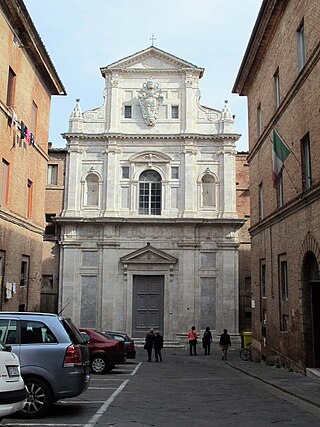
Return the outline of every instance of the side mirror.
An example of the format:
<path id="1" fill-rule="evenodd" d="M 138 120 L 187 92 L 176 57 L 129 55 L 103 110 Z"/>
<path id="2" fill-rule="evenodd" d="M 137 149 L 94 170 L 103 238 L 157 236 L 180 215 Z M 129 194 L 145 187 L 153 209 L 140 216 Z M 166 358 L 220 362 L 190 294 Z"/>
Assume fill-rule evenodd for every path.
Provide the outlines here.
<path id="1" fill-rule="evenodd" d="M 5 347 L 4 351 L 11 352 L 12 350 L 12 346 L 8 345 L 5 345 Z"/>

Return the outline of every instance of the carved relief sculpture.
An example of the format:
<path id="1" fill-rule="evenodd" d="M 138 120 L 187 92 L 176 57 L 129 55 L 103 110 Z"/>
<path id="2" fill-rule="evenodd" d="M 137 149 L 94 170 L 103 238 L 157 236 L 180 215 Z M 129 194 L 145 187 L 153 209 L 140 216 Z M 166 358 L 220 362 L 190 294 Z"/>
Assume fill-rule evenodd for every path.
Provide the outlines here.
<path id="1" fill-rule="evenodd" d="M 142 88 L 138 92 L 138 96 L 143 115 L 145 121 L 148 126 L 154 126 L 159 115 L 159 110 L 161 105 L 163 101 L 163 97 L 161 93 L 161 89 L 159 88 L 159 84 L 150 79 L 145 83 L 144 83 Z"/>

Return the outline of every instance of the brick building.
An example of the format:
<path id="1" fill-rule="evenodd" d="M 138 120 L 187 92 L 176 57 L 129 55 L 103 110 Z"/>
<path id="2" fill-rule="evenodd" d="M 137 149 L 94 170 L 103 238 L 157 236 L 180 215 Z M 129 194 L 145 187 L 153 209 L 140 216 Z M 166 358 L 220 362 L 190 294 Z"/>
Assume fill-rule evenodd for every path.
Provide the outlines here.
<path id="1" fill-rule="evenodd" d="M 1 163 L 0 208 L 0 310 L 38 310 L 40 305 L 42 247 L 43 243 L 45 187 L 47 172 L 47 148 L 51 96 L 65 94 L 65 90 L 23 2 L 19 0 L 2 0 L 0 4 L 0 32 L 1 36 L 0 51 L 0 159 Z"/>
<path id="2" fill-rule="evenodd" d="M 320 123 L 319 116 L 320 4 L 318 0 L 264 0 L 238 74 L 233 91 L 248 98 L 249 128 L 249 154 L 251 206 L 252 274 L 253 351 L 265 359 L 270 359 L 300 371 L 314 367 L 320 367 L 320 331 L 319 327 L 320 281 L 319 269 L 320 257 L 320 158 L 319 143 Z M 272 177 L 273 165 L 272 148 L 284 147 L 285 142 L 290 152 L 273 186 Z M 274 130 L 278 132 L 279 138 L 274 136 Z"/>
<path id="3" fill-rule="evenodd" d="M 250 222 L 250 202 L 249 179 L 249 165 L 247 161 L 248 152 L 238 152 L 236 156 L 236 207 L 239 218 L 242 218 L 246 221 L 242 227 L 238 230 L 239 240 L 239 324 L 239 331 L 241 334 L 245 331 L 251 331 L 251 248 L 251 244 L 249 232 Z"/>
<path id="4" fill-rule="evenodd" d="M 55 217 L 60 216 L 63 209 L 65 166 L 67 150 L 62 148 L 53 148 L 51 143 L 49 143 L 48 154 L 49 158 L 48 163 L 48 169 L 46 190 L 45 199 L 45 217 L 46 223 L 43 246 L 42 273 L 41 305 L 40 306 L 41 311 L 57 313 L 58 309 L 59 273 L 60 255 L 59 241 L 60 235 L 60 229 L 55 221 Z"/>

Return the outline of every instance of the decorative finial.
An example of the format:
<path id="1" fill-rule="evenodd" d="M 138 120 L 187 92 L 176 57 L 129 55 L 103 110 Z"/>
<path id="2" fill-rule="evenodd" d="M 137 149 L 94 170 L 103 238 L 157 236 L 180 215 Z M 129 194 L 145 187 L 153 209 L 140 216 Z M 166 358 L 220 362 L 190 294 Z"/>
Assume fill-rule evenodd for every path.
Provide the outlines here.
<path id="1" fill-rule="evenodd" d="M 149 40 L 151 41 L 152 45 L 153 46 L 154 46 L 154 42 L 156 39 L 153 33 L 151 37 Z"/>

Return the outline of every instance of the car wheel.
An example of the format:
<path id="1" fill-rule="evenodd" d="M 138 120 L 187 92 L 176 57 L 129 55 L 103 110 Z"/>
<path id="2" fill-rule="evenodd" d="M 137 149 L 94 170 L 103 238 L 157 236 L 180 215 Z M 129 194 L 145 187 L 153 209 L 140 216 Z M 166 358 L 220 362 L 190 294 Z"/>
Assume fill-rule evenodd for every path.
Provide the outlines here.
<path id="1" fill-rule="evenodd" d="M 92 359 L 91 364 L 91 371 L 96 374 L 103 374 L 109 371 L 109 366 L 107 361 L 106 358 L 105 358 L 101 356 L 96 356 Z"/>
<path id="2" fill-rule="evenodd" d="M 23 418 L 36 418 L 40 417 L 46 413 L 49 408 L 53 403 L 53 398 L 52 393 L 50 389 L 47 384 L 38 378 L 29 377 L 24 379 L 25 383 L 26 391 L 26 403 L 24 407 L 20 413 Z"/>

